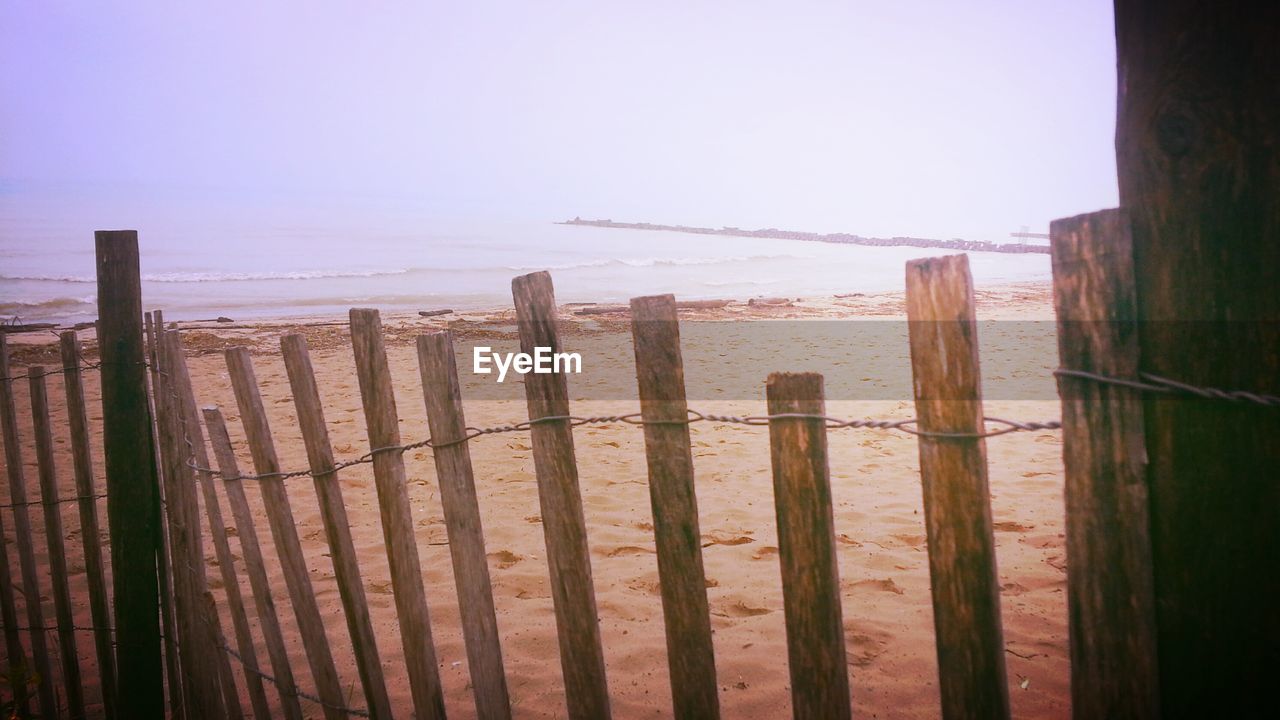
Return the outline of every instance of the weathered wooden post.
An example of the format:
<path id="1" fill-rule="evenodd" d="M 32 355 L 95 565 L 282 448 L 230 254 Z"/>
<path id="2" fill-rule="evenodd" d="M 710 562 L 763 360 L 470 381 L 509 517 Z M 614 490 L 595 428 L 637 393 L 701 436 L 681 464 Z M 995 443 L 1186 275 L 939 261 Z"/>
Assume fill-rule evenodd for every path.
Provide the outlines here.
<path id="1" fill-rule="evenodd" d="M 718 692 L 696 498 L 684 374 L 675 299 L 670 295 L 631 299 L 633 343 L 644 430 L 650 494 L 665 624 L 669 670 L 676 718 L 715 718 L 719 716 Z"/>
<path id="2" fill-rule="evenodd" d="M 941 437 L 935 434 L 977 435 L 984 429 L 973 289 L 966 255 L 913 260 L 907 264 L 906 300 L 915 398 L 920 431 L 931 434 L 918 439 L 932 589 L 943 718 L 1006 719 L 1010 712 L 1003 644 L 998 581 L 984 439 L 973 437 Z"/>
<path id="3" fill-rule="evenodd" d="M 473 470 L 468 445 L 464 439 L 467 433 L 459 380 L 451 335 L 446 331 L 417 337 L 420 373 L 448 536 L 478 717 L 484 720 L 502 720 L 511 716 L 510 701 L 506 680 Z"/>
<path id="4" fill-rule="evenodd" d="M 1059 381 L 1062 409 L 1071 664 L 1072 711 L 1076 718 L 1159 718 L 1151 557 L 1142 398 L 1136 390 L 1063 376 Z M 1139 359 L 1131 241 L 1127 215 L 1117 209 L 1052 222 L 1052 253 L 1060 362 L 1066 368 L 1136 381 Z"/>
<path id="5" fill-rule="evenodd" d="M 297 413 L 297 419 L 305 444 L 337 584 L 345 613 L 359 674 L 370 714 L 374 720 L 389 719 L 393 716 L 358 562 L 342 491 L 316 380 L 305 337 L 292 333 L 281 338 L 281 347 Z"/>
<path id="6" fill-rule="evenodd" d="M 408 676 L 416 714 L 424 720 L 445 717 L 443 695 L 411 512 L 402 453 L 394 450 L 374 453 L 373 467 L 395 603 L 400 624 Z M 350 312 L 352 344 L 371 451 L 401 445 L 397 411 L 378 310 L 353 308 Z"/>
<path id="7" fill-rule="evenodd" d="M 1199 0 L 1115 0 L 1119 87 L 1116 144 L 1120 202 L 1132 221 L 1142 371 L 1194 386 L 1280 395 L 1280 117 L 1280 4 Z M 1151 394 L 1144 397 L 1161 710 L 1189 717 L 1259 717 L 1276 715 L 1275 668 L 1280 666 L 1280 616 L 1273 601 L 1280 595 L 1280 573 L 1271 571 L 1280 555 L 1280 412 L 1248 404 Z"/>
<path id="8" fill-rule="evenodd" d="M 49 573 L 51 577 L 63 677 L 69 715 L 73 718 L 85 717 L 85 707 L 68 580 L 64 534 L 57 488 L 57 476 L 54 457 L 52 428 L 50 420 L 45 372 L 43 366 L 30 366 L 29 371 L 29 383 L 34 433 L 36 442 L 39 481 L 44 519 Z"/>
<path id="9" fill-rule="evenodd" d="M 568 420 L 542 421 L 530 428 L 540 501 L 569 714 L 574 719 L 603 719 L 611 716 L 602 646 L 571 425 Z M 553 285 L 549 273 L 541 272 L 516 277 L 512 283 L 521 351 L 531 355 L 539 346 L 560 353 Z M 524 382 L 530 420 L 569 415 L 568 382 L 563 374 L 528 374 Z"/>
<path id="10" fill-rule="evenodd" d="M 28 626 L 34 629 L 30 634 L 32 653 L 32 666 L 28 669 L 39 674 L 43 680 L 36 686 L 42 715 L 57 716 L 56 698 L 52 689 L 50 660 L 45 635 L 41 630 L 45 626 L 43 609 L 38 599 L 41 595 L 38 580 L 38 570 L 35 559 L 23 461 L 17 424 L 16 407 L 12 390 L 13 383 L 5 335 L 0 333 L 0 426 L 3 433 L 6 467 L 10 489 L 10 499 L 13 505 L 15 543 L 18 555 L 21 580 L 20 587 L 23 596 Z M 38 598 L 35 603 L 29 598 Z"/>
<path id="11" fill-rule="evenodd" d="M 270 426 L 248 349 L 242 346 L 226 349 L 225 356 L 243 426 L 248 439 L 255 470 L 262 478 L 258 481 L 269 526 L 279 556 L 288 594 L 294 608 L 302 641 L 319 695 L 325 703 L 324 713 L 327 720 L 343 720 L 346 714 L 342 709 L 344 698 L 325 628 L 325 623 L 316 599 L 284 480 L 280 479 L 281 468 Z"/>
<path id="12" fill-rule="evenodd" d="M 244 488 L 241 475 L 222 414 L 217 408 L 204 408 L 202 412 L 234 522 L 257 611 L 259 623 L 280 700 L 281 715 L 288 720 L 301 720 L 302 716 L 295 683 L 270 587 L 260 542 Z M 255 658 L 246 656 L 246 662 L 253 662 L 253 670 L 259 670 Z"/>
<path id="13" fill-rule="evenodd" d="M 105 579 L 92 459 L 89 427 L 80 367 L 82 358 L 76 332 L 70 329 L 60 334 L 60 349 L 63 368 L 63 380 L 71 438 L 73 466 L 85 567 L 92 621 L 95 628 L 94 637 L 104 714 L 110 720 L 116 718 L 116 672 L 112 640 L 110 611 Z"/>
<path id="14" fill-rule="evenodd" d="M 769 421 L 770 448 L 786 621 L 789 670 L 792 684 L 793 714 L 796 720 L 847 719 L 851 717 L 850 690 L 842 616 L 825 423 L 819 418 L 780 418 Z M 774 373 L 767 379 L 767 402 L 769 415 L 795 414 L 820 416 L 825 413 L 823 377 L 817 374 Z"/>
<path id="15" fill-rule="evenodd" d="M 95 232 L 99 318 L 98 335 L 102 368 L 103 439 L 108 506 L 117 654 L 118 678 L 119 713 L 121 717 L 160 717 L 164 711 L 163 668 L 160 641 L 156 546 L 158 519 L 155 509 L 157 481 L 145 371 L 138 242 L 136 230 Z"/>

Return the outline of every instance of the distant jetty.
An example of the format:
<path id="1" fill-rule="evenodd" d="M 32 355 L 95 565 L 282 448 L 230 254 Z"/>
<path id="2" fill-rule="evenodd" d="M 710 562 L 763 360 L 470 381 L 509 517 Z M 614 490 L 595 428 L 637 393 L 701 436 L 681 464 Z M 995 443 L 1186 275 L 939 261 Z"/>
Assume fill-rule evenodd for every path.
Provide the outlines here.
<path id="1" fill-rule="evenodd" d="M 622 229 L 681 232 L 693 234 L 782 239 L 870 246 L 901 246 L 957 250 L 971 252 L 1024 253 L 1049 254 L 1049 246 L 1023 243 L 998 243 L 957 239 L 946 240 L 898 236 L 890 238 L 865 237 L 846 233 L 833 233 L 825 234 L 772 228 L 753 230 L 745 230 L 733 227 L 712 228 L 646 223 L 616 222 L 612 220 L 592 220 L 577 217 L 557 224 L 589 226 Z"/>

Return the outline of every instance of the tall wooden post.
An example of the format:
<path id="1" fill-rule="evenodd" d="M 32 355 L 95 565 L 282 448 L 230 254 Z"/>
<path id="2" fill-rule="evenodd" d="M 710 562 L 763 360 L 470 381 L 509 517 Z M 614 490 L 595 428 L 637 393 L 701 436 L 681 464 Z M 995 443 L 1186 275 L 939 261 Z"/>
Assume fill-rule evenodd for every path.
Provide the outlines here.
<path id="1" fill-rule="evenodd" d="M 695 487 L 685 383 L 675 299 L 671 294 L 631 299 L 633 341 L 639 394 L 643 419 L 649 486 L 663 608 L 674 715 L 679 718 L 718 718 L 720 713 Z"/>
<path id="2" fill-rule="evenodd" d="M 95 233 L 99 319 L 98 332 L 102 370 L 103 435 L 117 649 L 118 664 L 119 717 L 161 717 L 164 711 L 163 674 L 160 641 L 156 551 L 157 523 L 154 501 L 157 482 L 145 372 L 138 243 L 136 231 L 99 231 Z"/>
<path id="3" fill-rule="evenodd" d="M 556 620 L 569 717 L 575 720 L 611 717 L 607 683 L 587 537 L 571 424 L 566 420 L 540 422 L 530 428 Z M 543 271 L 514 278 L 512 285 L 521 350 L 532 355 L 539 346 L 553 353 L 561 351 L 551 275 Z M 570 412 L 567 378 L 564 374 L 527 374 L 525 388 L 530 420 L 567 416 Z"/>
<path id="4" fill-rule="evenodd" d="M 943 716 L 947 720 L 1005 718 L 1010 716 L 985 441 L 976 437 L 945 437 L 938 434 L 977 435 L 983 431 L 983 410 L 973 288 L 967 255 L 954 255 L 907 262 L 906 301 L 915 398 L 920 430 L 930 434 L 918 440 Z"/>
<path id="5" fill-rule="evenodd" d="M 1280 5 L 1239 0 L 1115 0 L 1119 89 L 1116 145 L 1121 206 L 1131 217 L 1142 370 L 1190 385 L 1280 393 L 1280 111 Z M 1246 404 L 1147 394 L 1145 412 L 1161 708 L 1167 715 L 1232 717 L 1274 716 L 1279 704 L 1273 692 L 1276 667 L 1280 667 L 1280 615 L 1273 604 L 1280 593 L 1280 575 L 1272 570 L 1280 554 L 1280 412 Z"/>

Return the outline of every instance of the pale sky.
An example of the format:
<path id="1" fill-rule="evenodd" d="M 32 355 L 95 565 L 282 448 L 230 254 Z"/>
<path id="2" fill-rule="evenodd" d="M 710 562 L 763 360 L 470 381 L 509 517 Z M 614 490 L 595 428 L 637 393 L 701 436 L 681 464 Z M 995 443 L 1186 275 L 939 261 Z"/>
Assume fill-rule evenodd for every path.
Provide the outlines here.
<path id="1" fill-rule="evenodd" d="M 1111 2 L 1104 0 L 988 0 L 981 2 L 734 1 L 350 2 L 81 2 L 6 0 L 0 9 L 0 193 L 20 201 L 27 196 L 138 194 L 192 208 L 204 202 L 353 207 L 372 201 L 455 215 L 552 221 L 576 215 L 661 222 L 1001 240 L 1024 224 L 1044 232 L 1050 220 L 1117 204 L 1114 154 L 1115 68 Z"/>

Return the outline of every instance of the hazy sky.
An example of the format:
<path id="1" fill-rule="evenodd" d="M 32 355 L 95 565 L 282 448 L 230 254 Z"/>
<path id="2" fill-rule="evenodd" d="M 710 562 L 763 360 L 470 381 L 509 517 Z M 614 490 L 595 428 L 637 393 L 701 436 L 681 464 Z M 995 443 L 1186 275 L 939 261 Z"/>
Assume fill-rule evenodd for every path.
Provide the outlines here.
<path id="1" fill-rule="evenodd" d="M 1052 219 L 1117 203 L 1113 145 L 1115 81 L 1112 11 L 1108 0 L 690 2 L 601 0 L 521 2 L 77 2 L 6 0 L 0 6 L 0 188 L 14 202 L 125 195 L 197 210 L 208 203 L 231 212 L 242 202 L 294 212 L 392 203 L 428 213 L 547 220 L 571 216 L 1000 240 L 1024 224 L 1043 231 Z"/>

